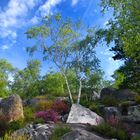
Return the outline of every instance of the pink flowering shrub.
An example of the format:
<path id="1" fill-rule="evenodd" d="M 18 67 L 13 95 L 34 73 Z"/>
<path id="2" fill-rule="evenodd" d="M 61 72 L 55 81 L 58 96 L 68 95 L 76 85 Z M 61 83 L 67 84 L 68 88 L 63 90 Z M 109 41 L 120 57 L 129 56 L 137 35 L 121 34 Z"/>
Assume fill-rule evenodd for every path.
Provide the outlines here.
<path id="1" fill-rule="evenodd" d="M 37 118 L 41 118 L 46 122 L 51 121 L 55 122 L 59 121 L 60 117 L 58 113 L 51 109 L 48 110 L 44 111 L 37 112 L 36 114 L 35 114 Z"/>
<path id="2" fill-rule="evenodd" d="M 58 114 L 62 115 L 68 113 L 70 109 L 68 105 L 63 101 L 58 100 L 56 101 L 55 101 L 52 107 L 52 109 L 58 113 Z"/>
<path id="3" fill-rule="evenodd" d="M 116 128 L 120 126 L 121 123 L 119 118 L 116 116 L 113 115 L 111 116 L 107 119 L 108 124 L 112 125 L 111 126 Z"/>

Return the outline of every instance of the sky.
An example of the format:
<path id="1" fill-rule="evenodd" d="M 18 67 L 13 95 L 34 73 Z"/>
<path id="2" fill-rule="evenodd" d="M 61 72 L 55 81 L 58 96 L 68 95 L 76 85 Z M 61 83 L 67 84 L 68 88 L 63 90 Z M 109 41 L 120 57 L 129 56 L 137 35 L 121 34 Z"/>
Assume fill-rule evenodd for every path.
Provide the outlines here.
<path id="1" fill-rule="evenodd" d="M 30 57 L 27 53 L 26 51 L 26 47 L 30 47 L 33 42 L 32 41 L 27 39 L 25 33 L 29 28 L 38 24 L 41 17 L 45 16 L 49 14 L 53 14 L 57 12 L 60 12 L 64 17 L 67 16 L 72 18 L 73 20 L 80 19 L 83 21 L 86 26 L 91 26 L 106 28 L 106 25 L 109 19 L 112 15 L 110 11 L 104 15 L 101 12 L 101 7 L 99 6 L 100 0 L 0 0 L 0 58 L 3 58 L 8 60 L 15 67 L 22 69 L 26 67 L 27 61 Z M 108 48 L 105 44 L 101 44 L 96 47 L 96 52 L 97 56 L 101 62 L 101 67 L 104 71 L 107 79 L 111 79 L 111 76 L 116 69 L 121 65 L 124 63 L 120 61 L 114 61 L 112 58 L 113 54 L 114 53 L 109 51 L 109 46 Z M 41 73 L 44 74 L 48 71 L 51 66 L 51 64 L 44 62 L 42 62 L 42 69 Z M 37 55 L 33 57 L 41 60 L 41 55 Z"/>

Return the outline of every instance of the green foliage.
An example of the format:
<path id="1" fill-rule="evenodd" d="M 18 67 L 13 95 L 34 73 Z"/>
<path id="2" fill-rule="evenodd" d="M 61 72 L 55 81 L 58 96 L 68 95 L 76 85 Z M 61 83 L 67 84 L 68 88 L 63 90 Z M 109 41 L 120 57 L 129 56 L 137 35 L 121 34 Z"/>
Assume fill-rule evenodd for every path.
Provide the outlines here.
<path id="1" fill-rule="evenodd" d="M 44 87 L 46 87 L 46 92 L 52 95 L 53 96 L 64 96 L 65 94 L 64 90 L 64 86 L 65 82 L 63 77 L 62 74 L 58 73 L 49 73 L 51 74 L 47 74 L 44 79 Z"/>
<path id="2" fill-rule="evenodd" d="M 66 126 L 63 126 L 59 124 L 60 125 L 56 126 L 56 128 L 54 129 L 54 133 L 53 131 L 51 138 L 50 136 L 50 140 L 61 140 L 61 137 L 65 134 L 71 131 L 70 127 Z"/>
<path id="3" fill-rule="evenodd" d="M 101 101 L 101 103 L 107 106 L 117 106 L 119 102 L 116 98 L 112 96 L 107 96 L 109 97 L 104 97 Z"/>
<path id="4" fill-rule="evenodd" d="M 7 131 L 14 132 L 16 130 L 20 129 L 25 127 L 26 123 L 25 123 L 24 119 L 22 119 L 20 120 L 14 121 L 8 124 L 8 128 L 9 130 Z"/>
<path id="5" fill-rule="evenodd" d="M 128 136 L 126 132 L 124 130 L 117 128 L 117 129 L 112 127 L 108 124 L 106 123 L 102 123 L 104 124 L 101 124 L 97 126 L 92 126 L 90 129 L 90 131 L 93 131 L 94 133 L 94 131 L 102 135 L 103 136 L 110 138 L 117 138 L 119 140 L 128 140 Z"/>
<path id="6" fill-rule="evenodd" d="M 5 136 L 0 140 L 27 140 L 28 138 L 29 137 L 25 135 L 15 136 L 11 136 L 11 134 L 10 133 L 6 133 Z"/>
<path id="7" fill-rule="evenodd" d="M 11 86 L 11 88 L 13 92 L 13 93 L 17 93 L 18 94 L 22 97 L 25 98 L 34 96 L 39 95 L 40 92 L 38 87 L 39 81 L 38 81 L 40 77 L 40 61 L 36 60 L 31 60 L 27 62 L 27 67 L 23 70 L 17 70 L 16 74 L 14 76 L 14 81 Z"/>
<path id="8" fill-rule="evenodd" d="M 53 104 L 53 101 L 40 101 L 35 108 L 37 108 L 34 110 L 39 111 L 43 111 L 44 109 L 44 111 L 52 108 Z"/>
<path id="9" fill-rule="evenodd" d="M 140 28 L 139 24 L 140 18 L 140 1 L 138 0 L 118 0 L 120 1 L 112 0 L 101 0 L 101 7 L 102 5 L 104 11 L 108 10 L 113 9 L 113 18 L 110 19 L 108 24 L 108 28 L 103 31 L 101 35 L 106 37 L 105 38 L 107 44 L 113 43 L 111 50 L 114 51 L 114 57 L 113 57 L 115 60 L 120 59 L 124 61 L 124 65 L 118 69 L 117 73 L 116 83 L 116 86 L 119 86 L 119 88 L 128 88 L 133 90 L 137 92 L 140 92 L 139 88 L 140 82 L 140 75 L 139 71 L 140 61 L 140 33 Z"/>
<path id="10" fill-rule="evenodd" d="M 31 107 L 24 107 L 24 120 L 28 123 L 29 122 L 33 122 L 35 119 L 35 110 Z"/>
<path id="11" fill-rule="evenodd" d="M 14 69 L 11 64 L 4 59 L 0 59 L 0 95 L 1 97 L 5 97 L 5 96 L 9 95 L 10 91 L 9 90 L 9 82 L 10 84 L 9 75 L 11 75 L 14 71 Z"/>
<path id="12" fill-rule="evenodd" d="M 140 95 L 136 95 L 134 98 L 134 99 L 138 105 L 139 103 L 140 105 Z"/>
<path id="13" fill-rule="evenodd" d="M 131 140 L 140 140 L 140 137 L 138 136 L 134 136 L 134 138 L 133 136 Z"/>
<path id="14" fill-rule="evenodd" d="M 102 116 L 102 113 L 100 109 L 98 104 L 94 103 L 90 103 L 89 108 L 91 110 L 97 113 L 97 114 Z"/>

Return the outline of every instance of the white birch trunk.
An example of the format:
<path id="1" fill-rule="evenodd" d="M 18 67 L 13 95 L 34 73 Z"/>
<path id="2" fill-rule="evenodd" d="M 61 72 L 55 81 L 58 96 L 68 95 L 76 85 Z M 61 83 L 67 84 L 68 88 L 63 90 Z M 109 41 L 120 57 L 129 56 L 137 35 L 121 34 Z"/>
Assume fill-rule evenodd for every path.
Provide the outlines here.
<path id="1" fill-rule="evenodd" d="M 77 104 L 81 103 L 80 102 L 81 95 L 82 83 L 81 79 L 80 78 L 79 85 L 79 91 L 77 100 Z"/>
<path id="2" fill-rule="evenodd" d="M 70 89 L 68 81 L 66 75 L 63 73 L 67 87 L 68 92 L 71 104 L 73 104 L 74 103 Z"/>

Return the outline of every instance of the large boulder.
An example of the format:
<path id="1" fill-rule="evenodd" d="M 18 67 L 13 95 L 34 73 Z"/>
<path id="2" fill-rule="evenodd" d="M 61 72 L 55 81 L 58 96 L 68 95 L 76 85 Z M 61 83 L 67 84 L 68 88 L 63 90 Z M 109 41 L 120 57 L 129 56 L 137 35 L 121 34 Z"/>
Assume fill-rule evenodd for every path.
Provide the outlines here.
<path id="1" fill-rule="evenodd" d="M 120 89 L 122 90 L 118 90 L 116 96 L 117 99 L 120 100 L 129 100 L 129 101 L 133 100 L 136 95 L 136 93 L 128 89 Z"/>
<path id="2" fill-rule="evenodd" d="M 117 90 L 115 88 L 107 87 L 108 88 L 104 88 L 102 89 L 100 95 L 101 93 L 100 97 L 101 95 L 101 99 L 103 99 L 107 97 L 111 97 L 109 96 L 115 97 L 117 93 Z"/>
<path id="3" fill-rule="evenodd" d="M 16 138 L 14 139 L 17 140 L 15 139 L 19 136 L 25 136 L 29 139 L 27 140 L 49 140 L 49 138 L 52 134 L 54 128 L 54 124 L 52 123 L 53 124 L 49 123 L 51 124 L 30 124 L 26 126 L 26 127 L 15 131 L 12 135 L 12 139 Z"/>
<path id="4" fill-rule="evenodd" d="M 89 132 L 85 130 L 75 130 L 73 131 L 68 133 L 64 135 L 61 139 L 62 140 L 108 140 L 103 138 L 99 136 L 98 136 L 93 133 Z"/>
<path id="5" fill-rule="evenodd" d="M 87 124 L 96 125 L 100 124 L 104 121 L 103 118 L 98 115 L 94 112 L 93 112 L 90 110 L 89 109 L 77 104 L 73 104 L 70 111 L 67 121 L 67 123 L 76 123 Z"/>
<path id="6" fill-rule="evenodd" d="M 134 100 L 135 95 L 138 95 L 136 93 L 128 89 L 122 89 L 118 90 L 114 88 L 108 87 L 107 88 L 103 88 L 101 91 L 101 99 L 105 99 L 106 97 L 110 97 L 108 98 L 113 97 L 118 100 L 125 101 L 130 100 Z"/>
<path id="7" fill-rule="evenodd" d="M 19 119 L 24 117 L 23 112 L 22 100 L 21 99 L 19 95 L 15 94 L 11 95 L 10 97 L 6 98 L 4 98 L 0 103 L 0 121 L 7 122 L 15 121 Z"/>

